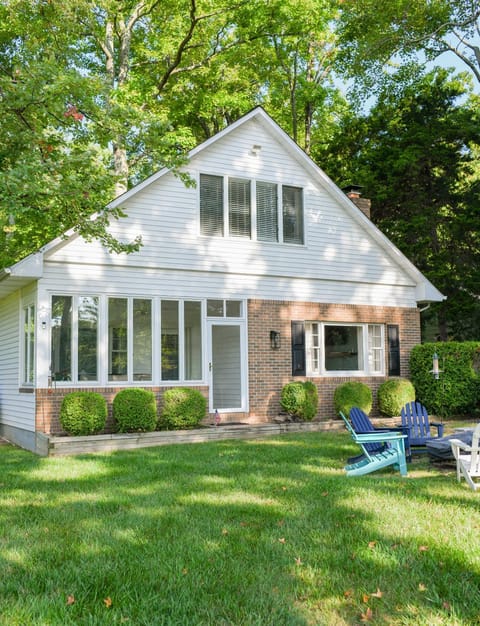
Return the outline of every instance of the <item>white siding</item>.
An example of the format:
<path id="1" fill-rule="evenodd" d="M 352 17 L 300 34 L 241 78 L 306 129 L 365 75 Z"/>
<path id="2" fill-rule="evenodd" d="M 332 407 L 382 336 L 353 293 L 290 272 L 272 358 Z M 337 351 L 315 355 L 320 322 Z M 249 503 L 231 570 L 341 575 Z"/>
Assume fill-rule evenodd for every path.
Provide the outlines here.
<path id="1" fill-rule="evenodd" d="M 29 431 L 35 431 L 35 397 L 33 393 L 19 393 L 20 367 L 20 357 L 23 346 L 23 335 L 20 337 L 22 304 L 22 292 L 18 292 L 0 302 L 0 423 Z M 24 291 L 23 296 L 30 296 L 27 302 L 32 302 L 30 293 Z"/>
<path id="2" fill-rule="evenodd" d="M 144 244 L 140 252 L 130 255 L 110 255 L 97 243 L 87 244 L 77 237 L 50 255 L 42 284 L 47 290 L 75 289 L 83 283 L 95 290 L 116 293 L 158 294 L 165 296 L 217 296 L 305 300 L 327 302 L 397 306 L 416 306 L 414 281 L 372 237 L 360 220 L 355 219 L 295 161 L 285 147 L 253 119 L 237 130 L 206 148 L 192 159 L 188 171 L 196 180 L 200 172 L 253 178 L 303 187 L 304 193 L 306 242 L 304 246 L 258 242 L 236 238 L 205 237 L 199 234 L 198 188 L 188 188 L 172 174 L 166 174 L 128 200 L 125 206 L 128 216 L 112 225 L 112 232 L 121 240 L 131 240 L 140 233 Z M 262 145 L 257 157 L 250 154 L 253 144 Z"/>

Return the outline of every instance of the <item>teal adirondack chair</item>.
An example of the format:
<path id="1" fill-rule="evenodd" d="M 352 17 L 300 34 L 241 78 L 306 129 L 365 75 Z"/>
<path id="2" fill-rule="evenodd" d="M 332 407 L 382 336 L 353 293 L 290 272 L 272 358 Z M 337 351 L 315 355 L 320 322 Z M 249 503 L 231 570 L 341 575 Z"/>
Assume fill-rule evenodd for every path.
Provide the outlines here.
<path id="1" fill-rule="evenodd" d="M 346 465 L 345 469 L 347 476 L 355 476 L 364 475 L 392 465 L 399 470 L 402 476 L 407 475 L 407 470 L 404 441 L 407 436 L 400 432 L 391 431 L 375 432 L 357 434 L 349 421 L 341 411 L 340 413 L 342 418 L 353 439 L 363 449 L 363 454 L 360 460 Z M 378 451 L 368 451 L 369 444 L 388 444 L 388 447 L 382 448 L 378 448 Z"/>

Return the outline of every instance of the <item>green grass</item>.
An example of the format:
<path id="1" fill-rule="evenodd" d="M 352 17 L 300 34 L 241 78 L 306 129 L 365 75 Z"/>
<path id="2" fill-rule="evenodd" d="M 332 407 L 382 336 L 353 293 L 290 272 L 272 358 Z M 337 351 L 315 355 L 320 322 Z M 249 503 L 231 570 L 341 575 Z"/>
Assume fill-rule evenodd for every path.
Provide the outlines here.
<path id="1" fill-rule="evenodd" d="M 364 477 L 346 478 L 342 469 L 346 458 L 358 451 L 346 433 L 314 433 L 248 441 L 177 445 L 134 451 L 60 458 L 41 458 L 8 446 L 0 447 L 0 625 L 92 625 L 96 624 L 246 626 L 379 624 L 392 625 L 480 625 L 480 512 L 478 495 L 456 482 L 455 471 L 432 468 L 425 459 L 414 460 L 405 479 L 390 469 Z"/>

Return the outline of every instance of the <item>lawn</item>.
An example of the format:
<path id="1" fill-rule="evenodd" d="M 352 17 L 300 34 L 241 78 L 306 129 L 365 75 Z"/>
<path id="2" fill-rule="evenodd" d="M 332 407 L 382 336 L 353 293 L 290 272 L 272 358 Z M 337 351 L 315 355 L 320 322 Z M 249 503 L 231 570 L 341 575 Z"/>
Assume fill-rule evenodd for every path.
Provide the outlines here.
<path id="1" fill-rule="evenodd" d="M 433 468 L 426 459 L 415 459 L 405 479 L 391 469 L 364 477 L 346 478 L 342 469 L 346 458 L 358 451 L 346 433 L 323 432 L 258 440 L 176 445 L 133 451 L 60 458 L 41 458 L 9 446 L 0 446 L 0 624 L 9 626 L 85 624 L 249 626 L 386 624 L 391 625 L 480 625 L 480 496 L 456 482 L 455 470 Z"/>

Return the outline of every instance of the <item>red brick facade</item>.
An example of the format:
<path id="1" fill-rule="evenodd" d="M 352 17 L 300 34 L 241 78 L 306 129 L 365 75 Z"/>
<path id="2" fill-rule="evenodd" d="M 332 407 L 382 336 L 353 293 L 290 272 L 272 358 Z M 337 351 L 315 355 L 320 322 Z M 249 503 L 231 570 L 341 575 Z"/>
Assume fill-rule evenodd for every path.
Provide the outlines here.
<path id="1" fill-rule="evenodd" d="M 408 360 L 413 345 L 420 343 L 420 316 L 417 308 L 404 308 L 306 303 L 282 301 L 267 301 L 253 300 L 248 302 L 248 341 L 249 415 L 234 413 L 222 415 L 222 422 L 242 420 L 255 422 L 270 421 L 280 412 L 280 391 L 288 381 L 299 379 L 292 377 L 291 335 L 291 320 L 325 321 L 391 324 L 398 325 L 400 333 L 400 356 L 401 376 L 409 377 Z M 45 433 L 58 434 L 62 432 L 59 420 L 60 407 L 64 396 L 78 388 L 61 388 L 52 389 L 36 389 L 36 430 Z M 337 386 L 351 379 L 343 377 L 318 377 L 309 379 L 316 384 L 319 392 L 319 406 L 318 419 L 327 420 L 334 418 L 333 395 Z M 100 392 L 106 399 L 109 409 L 109 416 L 106 430 L 111 431 L 113 427 L 111 412 L 113 398 L 120 388 L 103 388 L 94 387 L 84 390 Z M 376 391 L 385 378 L 381 377 L 354 378 L 369 385 L 376 400 Z M 273 350 L 270 346 L 270 330 L 280 331 L 281 344 L 279 349 Z M 160 409 L 163 394 L 168 387 L 153 387 Z M 208 399 L 208 386 L 197 387 Z M 377 414 L 375 400 L 372 416 Z"/>
<path id="2" fill-rule="evenodd" d="M 249 375 L 250 415 L 269 421 L 280 412 L 280 393 L 284 384 L 293 380 L 305 380 L 305 378 L 293 378 L 292 373 L 291 340 L 291 320 L 325 321 L 391 324 L 398 325 L 400 334 L 400 357 L 401 375 L 407 378 L 409 374 L 408 362 L 411 348 L 420 342 L 420 316 L 417 308 L 404 308 L 269 301 L 257 301 L 249 301 L 248 315 Z M 351 379 L 342 377 L 319 377 L 309 379 L 316 384 L 319 392 L 319 419 L 334 419 L 333 395 L 337 386 Z M 386 377 L 354 378 L 365 383 L 372 389 L 374 397 L 373 415 L 377 414 L 376 401 L 376 390 Z M 270 330 L 280 331 L 281 337 L 281 349 L 273 350 L 270 346 Z"/>

